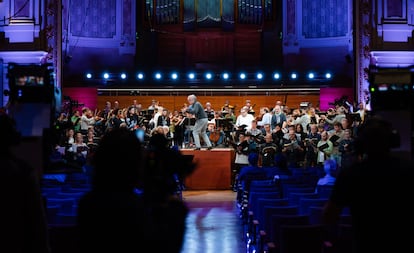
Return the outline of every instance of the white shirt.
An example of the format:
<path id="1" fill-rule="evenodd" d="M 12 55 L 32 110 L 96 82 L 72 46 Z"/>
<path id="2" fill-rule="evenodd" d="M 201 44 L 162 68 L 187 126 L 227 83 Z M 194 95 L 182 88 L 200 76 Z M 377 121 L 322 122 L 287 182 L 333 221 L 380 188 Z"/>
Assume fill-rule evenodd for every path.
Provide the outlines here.
<path id="1" fill-rule="evenodd" d="M 254 120 L 254 116 L 251 114 L 247 113 L 244 117 L 243 114 L 241 114 L 237 117 L 235 127 L 239 127 L 243 125 L 244 125 L 248 126 L 245 128 L 250 129 L 251 127 L 252 121 Z"/>
<path id="2" fill-rule="evenodd" d="M 266 113 L 263 115 L 262 120 L 257 122 L 257 125 L 260 126 L 265 126 L 263 125 L 267 124 L 271 125 L 272 115 L 272 114 L 268 112 L 269 113 Z"/>

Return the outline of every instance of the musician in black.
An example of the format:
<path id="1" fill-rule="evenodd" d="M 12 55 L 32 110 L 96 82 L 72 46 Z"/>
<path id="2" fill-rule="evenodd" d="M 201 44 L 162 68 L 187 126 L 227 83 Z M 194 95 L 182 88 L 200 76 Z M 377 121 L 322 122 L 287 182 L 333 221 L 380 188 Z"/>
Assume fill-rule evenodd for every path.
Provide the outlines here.
<path id="1" fill-rule="evenodd" d="M 259 148 L 260 159 L 262 167 L 270 167 L 275 166 L 275 157 L 278 151 L 278 145 L 274 143 L 273 139 L 272 134 L 268 133 L 264 138 L 265 142 L 260 145 Z"/>
<path id="2" fill-rule="evenodd" d="M 288 139 L 284 138 L 283 140 L 283 144 L 282 153 L 285 155 L 288 162 L 288 166 L 291 168 L 295 168 L 300 167 L 300 166 L 304 159 L 304 146 L 302 141 L 298 139 L 294 129 L 289 129 L 288 135 Z"/>
<path id="3" fill-rule="evenodd" d="M 310 124 L 310 130 L 307 136 L 304 141 L 305 151 L 305 159 L 306 167 L 316 167 L 317 163 L 317 143 L 321 140 L 321 136 L 318 130 L 317 124 Z"/>

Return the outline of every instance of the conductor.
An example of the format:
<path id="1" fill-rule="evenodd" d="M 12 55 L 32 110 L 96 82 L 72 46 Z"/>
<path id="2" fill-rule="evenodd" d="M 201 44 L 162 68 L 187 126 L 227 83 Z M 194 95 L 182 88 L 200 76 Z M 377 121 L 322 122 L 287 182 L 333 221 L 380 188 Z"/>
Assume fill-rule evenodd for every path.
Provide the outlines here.
<path id="1" fill-rule="evenodd" d="M 206 132 L 208 123 L 208 120 L 206 112 L 205 112 L 203 107 L 200 102 L 197 101 L 197 97 L 193 94 L 192 94 L 187 97 L 187 98 L 189 105 L 190 106 L 186 108 L 186 112 L 187 112 L 194 115 L 196 119 L 196 121 L 193 130 L 193 136 L 196 148 L 194 149 L 196 150 L 201 150 L 200 136 L 202 137 L 206 145 L 208 150 L 212 150 L 212 145 Z"/>

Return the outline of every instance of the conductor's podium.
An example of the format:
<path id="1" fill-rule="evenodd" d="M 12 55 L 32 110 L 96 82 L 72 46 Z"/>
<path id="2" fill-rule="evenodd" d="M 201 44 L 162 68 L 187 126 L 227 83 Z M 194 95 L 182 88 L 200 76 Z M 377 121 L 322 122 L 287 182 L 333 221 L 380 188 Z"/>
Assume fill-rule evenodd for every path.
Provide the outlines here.
<path id="1" fill-rule="evenodd" d="M 231 181 L 231 169 L 234 158 L 234 150 L 231 148 L 216 148 L 209 150 L 202 148 L 201 150 L 183 149 L 180 152 L 185 155 L 194 155 L 193 161 L 197 164 L 196 170 L 189 176 L 185 179 L 185 185 L 187 190 L 221 190 L 230 189 Z"/>

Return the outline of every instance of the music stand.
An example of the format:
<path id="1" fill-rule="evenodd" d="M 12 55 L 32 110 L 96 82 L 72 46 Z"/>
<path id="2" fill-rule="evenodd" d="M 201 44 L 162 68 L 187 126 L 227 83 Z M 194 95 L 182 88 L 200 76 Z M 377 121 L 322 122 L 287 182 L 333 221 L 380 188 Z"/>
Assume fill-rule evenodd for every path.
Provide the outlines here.
<path id="1" fill-rule="evenodd" d="M 217 128 L 221 127 L 223 130 L 224 131 L 228 131 L 232 129 L 233 127 L 232 119 L 228 118 L 223 118 L 225 119 L 216 119 L 216 124 Z"/>
<path id="2" fill-rule="evenodd" d="M 183 126 L 184 125 L 186 130 L 188 130 L 187 133 L 188 141 L 190 144 L 191 139 L 191 135 L 192 131 L 194 128 L 194 127 L 196 120 L 195 118 L 190 118 L 186 117 L 183 122 Z"/>

